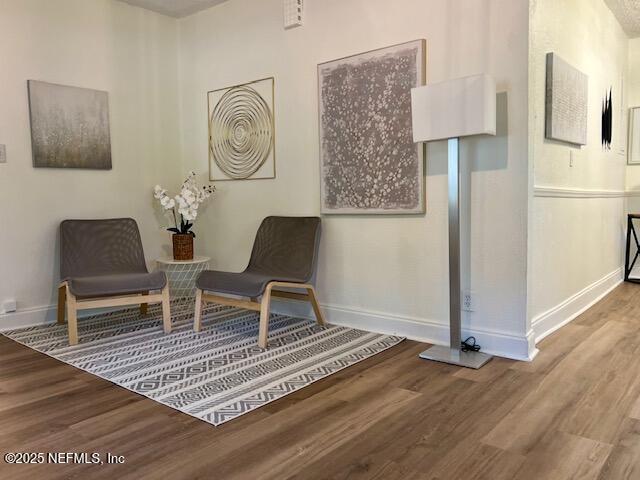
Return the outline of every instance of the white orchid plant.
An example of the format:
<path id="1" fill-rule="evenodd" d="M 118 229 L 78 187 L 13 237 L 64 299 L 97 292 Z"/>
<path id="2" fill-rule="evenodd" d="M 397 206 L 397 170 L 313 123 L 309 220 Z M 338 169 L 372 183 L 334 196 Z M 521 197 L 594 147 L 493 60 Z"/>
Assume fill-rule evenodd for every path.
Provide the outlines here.
<path id="1" fill-rule="evenodd" d="M 196 176 L 195 172 L 191 171 L 181 187 L 180 193 L 172 197 L 159 185 L 154 186 L 154 196 L 159 202 L 165 214 L 172 214 L 172 218 L 174 226 L 166 229 L 171 232 L 182 234 L 190 234 L 195 237 L 195 233 L 191 230 L 198 215 L 198 208 L 202 204 L 215 192 L 215 187 L 211 185 L 207 185 L 199 188 L 196 183 Z"/>

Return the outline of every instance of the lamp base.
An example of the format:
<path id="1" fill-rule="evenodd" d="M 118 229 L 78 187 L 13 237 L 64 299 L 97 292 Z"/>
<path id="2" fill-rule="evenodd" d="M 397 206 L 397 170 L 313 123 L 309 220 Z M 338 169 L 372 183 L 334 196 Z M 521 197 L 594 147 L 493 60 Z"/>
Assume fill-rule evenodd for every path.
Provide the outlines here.
<path id="1" fill-rule="evenodd" d="M 419 354 L 420 358 L 451 364 L 469 368 L 479 369 L 494 357 L 484 353 L 471 351 L 462 351 L 458 349 L 454 349 L 446 346 L 435 345 Z"/>

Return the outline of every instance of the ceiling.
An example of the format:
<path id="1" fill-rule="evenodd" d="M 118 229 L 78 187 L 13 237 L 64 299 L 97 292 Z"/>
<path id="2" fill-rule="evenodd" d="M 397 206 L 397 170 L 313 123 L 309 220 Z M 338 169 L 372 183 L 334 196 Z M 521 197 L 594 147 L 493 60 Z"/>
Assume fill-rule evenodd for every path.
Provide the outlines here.
<path id="1" fill-rule="evenodd" d="M 166 15 L 178 18 L 184 17 L 224 2 L 228 0 L 120 0 L 126 3 L 137 6 Z M 633 38 L 640 37 L 640 0 L 604 0 L 618 20 L 629 37 Z"/>
<path id="2" fill-rule="evenodd" d="M 604 0 L 607 4 L 618 20 L 629 37 L 633 38 L 640 37 L 640 0 Z"/>
<path id="3" fill-rule="evenodd" d="M 126 3 L 137 6 L 166 15 L 178 18 L 187 16 L 221 3 L 227 0 L 120 0 Z"/>

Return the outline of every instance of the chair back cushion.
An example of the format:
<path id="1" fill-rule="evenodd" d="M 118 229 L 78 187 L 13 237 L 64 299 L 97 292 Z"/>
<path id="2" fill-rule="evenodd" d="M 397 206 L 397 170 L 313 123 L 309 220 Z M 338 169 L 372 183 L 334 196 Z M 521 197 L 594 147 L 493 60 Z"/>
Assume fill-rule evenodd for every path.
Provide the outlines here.
<path id="1" fill-rule="evenodd" d="M 60 269 L 61 279 L 115 274 L 134 273 L 148 273 L 145 260 L 139 229 L 135 220 L 128 218 L 84 220 L 65 220 L 60 225 Z"/>
<path id="2" fill-rule="evenodd" d="M 285 280 L 306 283 L 312 278 L 314 272 L 320 236 L 320 217 L 290 217 L 270 216 L 263 220 L 257 232 L 249 264 L 247 271 L 258 273 L 280 278 Z"/>

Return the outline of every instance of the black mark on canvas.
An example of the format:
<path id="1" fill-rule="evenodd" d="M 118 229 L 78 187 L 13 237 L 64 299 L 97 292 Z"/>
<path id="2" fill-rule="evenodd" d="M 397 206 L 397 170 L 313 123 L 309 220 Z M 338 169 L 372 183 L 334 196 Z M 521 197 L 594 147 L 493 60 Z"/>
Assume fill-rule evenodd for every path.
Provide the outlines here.
<path id="1" fill-rule="evenodd" d="M 607 150 L 611 150 L 612 132 L 612 95 L 610 87 L 608 94 L 609 95 L 605 94 L 605 98 L 603 99 L 602 112 L 601 133 L 602 145 L 603 149 Z"/>

